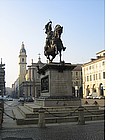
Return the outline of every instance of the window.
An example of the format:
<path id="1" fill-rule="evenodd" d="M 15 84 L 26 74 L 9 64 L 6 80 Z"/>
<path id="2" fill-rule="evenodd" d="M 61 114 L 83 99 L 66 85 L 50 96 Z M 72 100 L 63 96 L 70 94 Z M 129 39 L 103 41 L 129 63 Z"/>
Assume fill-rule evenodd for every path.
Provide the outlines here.
<path id="1" fill-rule="evenodd" d="M 98 78 L 96 73 L 96 75 L 96 81 Z"/>
<path id="2" fill-rule="evenodd" d="M 101 73 L 99 73 L 99 79 L 101 79 Z"/>
<path id="3" fill-rule="evenodd" d="M 89 76 L 87 76 L 87 83 L 89 80 Z"/>
<path id="4" fill-rule="evenodd" d="M 96 68 L 97 70 L 98 66 L 96 63 Z"/>
<path id="5" fill-rule="evenodd" d="M 90 75 L 90 81 L 92 81 L 92 75 Z"/>
<path id="6" fill-rule="evenodd" d="M 103 61 L 102 63 L 103 67 L 105 65 L 105 61 Z"/>
<path id="7" fill-rule="evenodd" d="M 105 72 L 103 72 L 103 79 L 105 79 Z"/>
<path id="8" fill-rule="evenodd" d="M 24 62 L 24 58 L 22 58 L 22 62 Z"/>
<path id="9" fill-rule="evenodd" d="M 94 73 L 93 78 L 95 81 L 95 75 Z"/>

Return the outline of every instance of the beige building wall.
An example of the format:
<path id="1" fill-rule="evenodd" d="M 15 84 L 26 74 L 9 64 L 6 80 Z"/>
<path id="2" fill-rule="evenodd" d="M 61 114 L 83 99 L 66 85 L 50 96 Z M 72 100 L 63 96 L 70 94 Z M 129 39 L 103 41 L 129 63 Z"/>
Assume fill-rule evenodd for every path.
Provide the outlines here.
<path id="1" fill-rule="evenodd" d="M 94 59 L 91 59 L 91 61 L 87 63 L 83 64 L 82 68 L 83 80 L 83 97 L 86 98 L 86 96 L 90 95 L 95 96 L 105 96 L 105 50 L 102 51 L 97 53 L 96 52 L 96 57 L 98 58 Z"/>

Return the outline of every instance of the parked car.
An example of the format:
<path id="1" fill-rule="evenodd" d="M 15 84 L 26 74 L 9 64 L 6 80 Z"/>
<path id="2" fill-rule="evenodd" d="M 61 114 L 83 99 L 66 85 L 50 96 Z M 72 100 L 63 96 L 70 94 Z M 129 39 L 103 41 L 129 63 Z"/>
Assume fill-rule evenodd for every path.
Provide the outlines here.
<path id="1" fill-rule="evenodd" d="M 28 102 L 33 102 L 35 100 L 33 98 L 29 96 L 30 97 L 25 98 L 25 101 Z"/>
<path id="2" fill-rule="evenodd" d="M 95 96 L 97 97 L 93 97 L 93 99 L 105 99 L 105 96 Z"/>
<path id="3" fill-rule="evenodd" d="M 25 100 L 25 98 L 24 97 L 20 97 L 18 101 L 19 102 L 24 102 Z"/>
<path id="4" fill-rule="evenodd" d="M 8 96 L 7 101 L 13 101 L 13 98 L 9 97 Z"/>
<path id="5" fill-rule="evenodd" d="M 2 96 L 4 97 L 0 96 L 0 100 L 7 101 L 9 99 L 5 96 Z"/>
<path id="6" fill-rule="evenodd" d="M 86 97 L 86 99 L 90 99 L 94 98 L 90 95 Z"/>

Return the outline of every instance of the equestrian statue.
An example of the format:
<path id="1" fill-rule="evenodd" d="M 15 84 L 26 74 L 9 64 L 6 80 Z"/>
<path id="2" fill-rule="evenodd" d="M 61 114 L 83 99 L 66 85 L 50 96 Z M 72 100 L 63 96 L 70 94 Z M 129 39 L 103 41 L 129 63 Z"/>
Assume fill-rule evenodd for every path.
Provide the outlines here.
<path id="1" fill-rule="evenodd" d="M 47 34 L 45 47 L 44 48 L 44 54 L 47 58 L 50 61 L 48 62 L 52 62 L 53 60 L 56 56 L 57 55 L 59 54 L 60 56 L 60 63 L 62 62 L 61 58 L 62 54 L 62 50 L 65 51 L 66 47 L 64 47 L 61 39 L 61 35 L 63 31 L 63 27 L 58 24 L 55 27 L 53 32 L 52 29 L 52 21 L 49 21 L 45 26 L 45 33 Z"/>

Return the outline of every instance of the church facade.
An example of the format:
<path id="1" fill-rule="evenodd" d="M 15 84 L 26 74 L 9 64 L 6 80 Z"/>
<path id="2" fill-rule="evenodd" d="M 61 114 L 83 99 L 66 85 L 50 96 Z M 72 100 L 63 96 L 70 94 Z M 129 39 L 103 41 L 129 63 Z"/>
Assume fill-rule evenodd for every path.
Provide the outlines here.
<path id="1" fill-rule="evenodd" d="M 27 56 L 25 46 L 23 42 L 22 43 L 21 48 L 19 54 L 19 62 L 18 77 L 12 86 L 14 93 L 14 94 L 17 98 L 22 97 L 27 97 L 31 96 L 35 98 L 39 97 L 40 95 L 40 77 L 38 73 L 37 72 L 37 66 L 42 67 L 44 65 L 41 61 L 40 57 L 39 55 L 38 62 L 36 63 L 34 63 L 32 58 L 32 62 L 31 65 L 27 66 Z"/>

